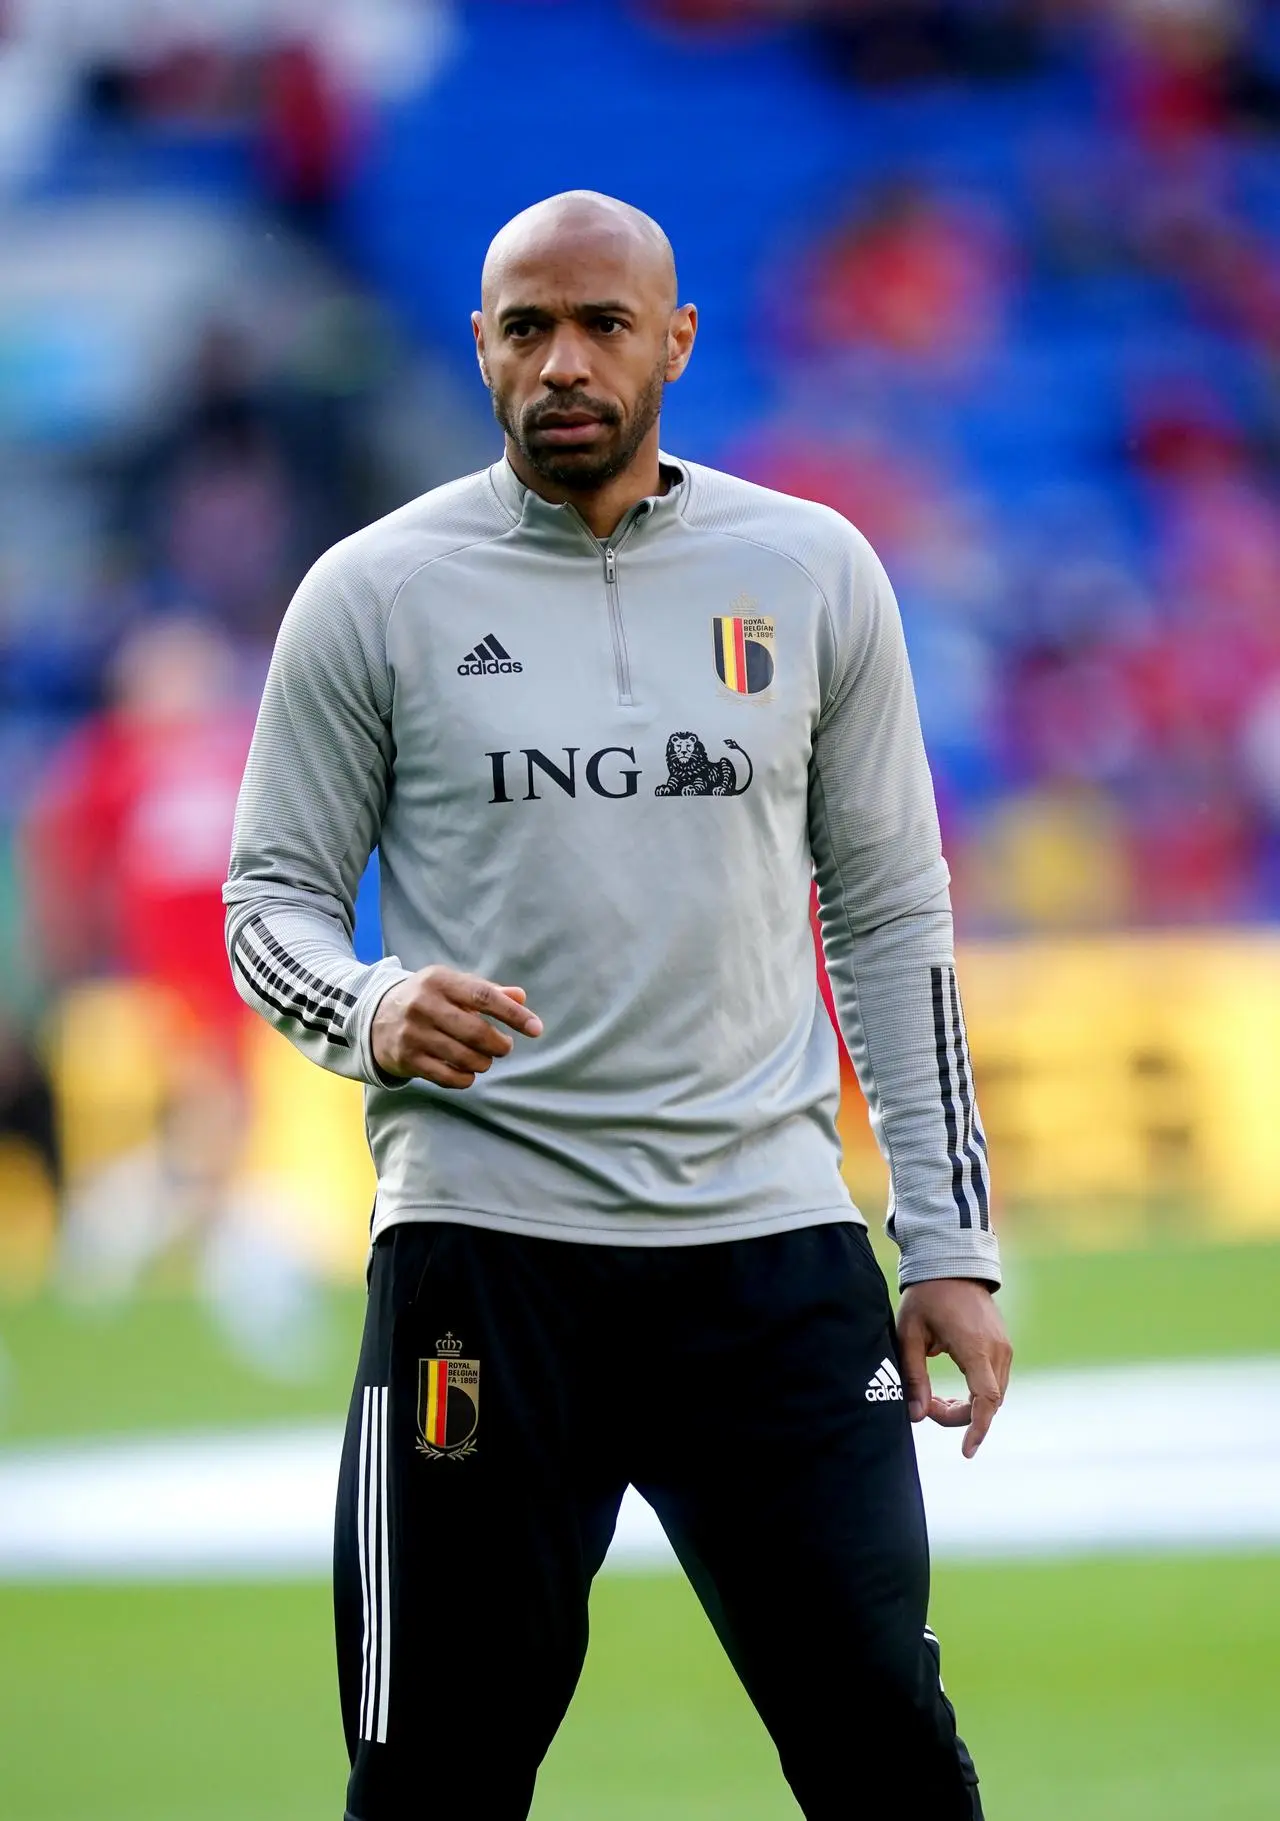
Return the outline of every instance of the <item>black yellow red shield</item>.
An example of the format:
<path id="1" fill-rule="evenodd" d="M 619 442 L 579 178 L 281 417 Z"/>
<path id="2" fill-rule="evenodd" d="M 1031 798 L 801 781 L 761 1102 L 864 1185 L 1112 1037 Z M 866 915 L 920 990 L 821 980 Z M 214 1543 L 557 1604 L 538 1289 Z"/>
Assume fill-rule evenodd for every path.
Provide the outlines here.
<path id="1" fill-rule="evenodd" d="M 712 623 L 716 672 L 722 684 L 733 693 L 744 696 L 761 696 L 772 687 L 775 675 L 775 625 L 772 617 L 745 615 L 715 616 Z"/>
<path id="2" fill-rule="evenodd" d="M 461 1358 L 459 1353 L 444 1351 L 450 1335 L 435 1358 L 420 1360 L 418 1408 L 418 1451 L 432 1457 L 462 1457 L 475 1451 L 479 1417 L 479 1360 Z"/>

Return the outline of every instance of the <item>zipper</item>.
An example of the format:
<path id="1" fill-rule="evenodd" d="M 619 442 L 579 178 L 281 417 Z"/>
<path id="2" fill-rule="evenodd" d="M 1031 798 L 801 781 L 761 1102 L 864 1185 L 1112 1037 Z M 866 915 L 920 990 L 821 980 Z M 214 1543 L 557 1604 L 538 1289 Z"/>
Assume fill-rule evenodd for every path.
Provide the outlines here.
<path id="1" fill-rule="evenodd" d="M 607 544 L 602 547 L 606 599 L 615 664 L 615 671 L 619 705 L 633 706 L 629 660 L 617 581 L 617 552 L 613 545 Z"/>
<path id="2" fill-rule="evenodd" d="M 646 517 L 649 509 L 647 501 L 633 508 L 618 528 L 617 542 L 603 542 L 596 538 L 576 510 L 569 508 L 570 514 L 602 558 L 605 595 L 614 660 L 618 704 L 622 706 L 633 706 L 629 656 L 622 613 L 617 571 L 618 554 L 641 518 Z"/>

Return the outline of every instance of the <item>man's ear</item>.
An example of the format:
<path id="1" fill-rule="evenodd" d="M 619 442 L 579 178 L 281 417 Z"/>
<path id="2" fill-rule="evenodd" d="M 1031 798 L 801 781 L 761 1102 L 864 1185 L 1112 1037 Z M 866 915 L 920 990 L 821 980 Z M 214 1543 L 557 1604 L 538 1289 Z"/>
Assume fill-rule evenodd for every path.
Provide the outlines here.
<path id="1" fill-rule="evenodd" d="M 483 318 L 481 311 L 472 311 L 471 321 L 476 345 L 477 359 L 483 382 L 487 388 L 491 389 L 491 382 L 486 362 L 485 353 Z"/>
<path id="2" fill-rule="evenodd" d="M 696 306 L 689 304 L 680 307 L 673 312 L 668 332 L 668 355 L 666 378 L 668 382 L 674 382 L 682 375 L 689 361 L 696 337 L 698 321 Z"/>

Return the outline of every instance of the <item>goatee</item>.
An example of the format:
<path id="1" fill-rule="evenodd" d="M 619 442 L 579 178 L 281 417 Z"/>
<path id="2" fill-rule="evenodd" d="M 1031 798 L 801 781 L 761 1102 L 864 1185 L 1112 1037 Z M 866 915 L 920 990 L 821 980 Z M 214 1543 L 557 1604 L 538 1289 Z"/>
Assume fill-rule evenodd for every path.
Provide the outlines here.
<path id="1" fill-rule="evenodd" d="M 579 493 L 597 492 L 629 467 L 660 416 L 665 388 L 666 357 L 665 352 L 626 419 L 615 409 L 604 408 L 582 395 L 569 394 L 541 401 L 527 409 L 518 422 L 494 390 L 491 395 L 495 417 L 533 471 L 559 489 Z M 616 426 L 617 438 L 605 451 L 585 450 L 580 453 L 537 444 L 538 420 L 549 412 L 563 413 L 577 410 L 590 411 L 603 424 Z"/>

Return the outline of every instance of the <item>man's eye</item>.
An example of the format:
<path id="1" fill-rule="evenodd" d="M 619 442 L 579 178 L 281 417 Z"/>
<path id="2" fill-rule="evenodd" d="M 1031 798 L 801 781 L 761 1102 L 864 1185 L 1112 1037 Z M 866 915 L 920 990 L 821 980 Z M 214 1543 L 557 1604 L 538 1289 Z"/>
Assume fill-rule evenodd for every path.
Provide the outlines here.
<path id="1" fill-rule="evenodd" d="M 527 339 L 533 334 L 535 325 L 529 322 L 516 322 L 508 325 L 506 333 L 508 338 L 520 340 Z"/>
<path id="2" fill-rule="evenodd" d="M 597 317 L 597 327 L 599 331 L 607 335 L 624 329 L 626 325 L 620 319 L 609 316 Z"/>

